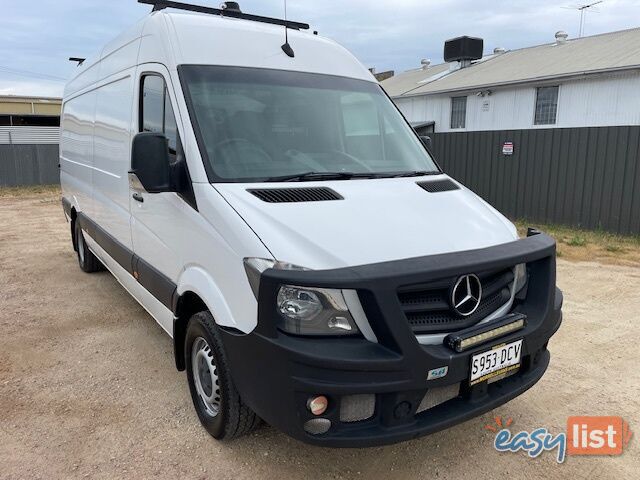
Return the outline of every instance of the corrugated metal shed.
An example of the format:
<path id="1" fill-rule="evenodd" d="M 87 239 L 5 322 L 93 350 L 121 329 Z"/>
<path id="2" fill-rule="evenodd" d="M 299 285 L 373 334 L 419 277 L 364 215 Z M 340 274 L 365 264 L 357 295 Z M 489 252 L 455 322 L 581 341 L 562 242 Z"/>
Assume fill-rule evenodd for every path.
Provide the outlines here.
<path id="1" fill-rule="evenodd" d="M 0 144 L 59 144 L 60 131 L 59 127 L 31 126 L 0 126 Z"/>
<path id="2" fill-rule="evenodd" d="M 566 78 L 598 73 L 634 69 L 640 69 L 640 28 L 626 30 L 570 40 L 563 44 L 555 43 L 508 51 L 481 62 L 474 63 L 470 67 L 458 70 L 426 82 L 416 74 L 415 70 L 403 73 L 381 83 L 391 97 L 435 94 L 447 92 L 465 91 L 499 86 L 539 82 L 549 79 Z M 432 68 L 443 68 L 442 64 Z"/>

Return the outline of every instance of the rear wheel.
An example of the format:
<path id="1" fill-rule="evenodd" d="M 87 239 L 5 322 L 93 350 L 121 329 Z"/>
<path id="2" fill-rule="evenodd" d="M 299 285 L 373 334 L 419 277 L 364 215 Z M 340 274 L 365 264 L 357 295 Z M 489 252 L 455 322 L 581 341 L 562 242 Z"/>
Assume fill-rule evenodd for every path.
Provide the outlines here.
<path id="1" fill-rule="evenodd" d="M 99 271 L 103 269 L 101 262 L 97 258 L 89 249 L 87 245 L 81 228 L 77 220 L 74 223 L 74 233 L 75 247 L 77 254 L 79 266 L 84 272 L 91 273 Z"/>
<path id="2" fill-rule="evenodd" d="M 201 312 L 192 316 L 187 327 L 185 342 L 185 362 L 189 386 L 193 403 L 200 421 L 209 434 L 218 440 L 227 440 L 244 435 L 252 430 L 259 424 L 260 420 L 254 412 L 244 404 L 232 381 L 219 331 L 210 312 Z"/>

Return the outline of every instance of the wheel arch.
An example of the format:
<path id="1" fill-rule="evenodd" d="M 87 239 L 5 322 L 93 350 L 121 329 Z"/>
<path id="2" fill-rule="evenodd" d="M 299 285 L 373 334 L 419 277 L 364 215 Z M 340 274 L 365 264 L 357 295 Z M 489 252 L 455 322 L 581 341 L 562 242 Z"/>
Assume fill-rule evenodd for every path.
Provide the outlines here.
<path id="1" fill-rule="evenodd" d="M 76 208 L 69 199 L 62 195 L 61 201 L 65 218 L 69 222 L 70 226 L 72 242 L 73 247 L 74 251 L 77 251 L 76 236 L 75 228 L 77 217 L 77 212 Z"/>
<path id="2" fill-rule="evenodd" d="M 213 317 L 215 322 L 219 326 L 235 329 L 236 325 L 228 305 L 216 283 L 205 270 L 197 266 L 187 268 L 181 275 L 174 296 L 173 305 L 174 319 L 173 332 L 174 354 L 177 369 L 181 371 L 185 369 L 184 358 L 184 344 L 188 322 L 192 315 L 201 311 L 209 311 Z"/>
<path id="3" fill-rule="evenodd" d="M 184 346 L 187 327 L 189 320 L 193 315 L 202 311 L 209 310 L 205 302 L 201 299 L 199 295 L 191 291 L 186 291 L 175 299 L 176 304 L 174 310 L 173 339 L 174 353 L 176 368 L 180 371 L 184 371 L 186 367 L 184 353 Z"/>

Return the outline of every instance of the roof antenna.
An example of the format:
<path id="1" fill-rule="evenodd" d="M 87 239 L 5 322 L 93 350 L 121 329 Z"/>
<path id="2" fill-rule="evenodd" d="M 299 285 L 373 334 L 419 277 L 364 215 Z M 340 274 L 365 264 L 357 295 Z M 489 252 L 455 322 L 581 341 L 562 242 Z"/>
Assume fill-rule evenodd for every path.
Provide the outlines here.
<path id="1" fill-rule="evenodd" d="M 579 11 L 580 15 L 579 38 L 583 37 L 584 29 L 584 24 L 585 14 L 587 10 L 595 12 L 599 12 L 595 6 L 599 4 L 603 3 L 604 0 L 599 0 L 591 3 L 585 4 L 580 4 L 562 8 L 573 9 Z"/>
<path id="2" fill-rule="evenodd" d="M 290 57 L 292 58 L 296 55 L 295 54 L 292 48 L 288 42 L 288 28 L 286 24 L 285 25 L 285 42 L 281 47 L 284 53 Z M 284 4 L 285 24 L 287 20 L 287 0 L 284 0 Z"/>

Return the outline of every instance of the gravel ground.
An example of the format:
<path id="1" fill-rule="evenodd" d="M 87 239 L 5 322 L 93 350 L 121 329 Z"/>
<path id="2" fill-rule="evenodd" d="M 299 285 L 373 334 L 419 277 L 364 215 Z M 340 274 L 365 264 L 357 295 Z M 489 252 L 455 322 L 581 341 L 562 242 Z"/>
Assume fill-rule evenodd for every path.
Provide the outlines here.
<path id="1" fill-rule="evenodd" d="M 553 453 L 529 460 L 524 453 L 498 453 L 492 448 L 493 434 L 483 428 L 496 416 L 513 417 L 515 430 L 544 426 L 556 433 L 563 431 L 569 415 L 622 415 L 636 431 L 640 421 L 640 346 L 640 268 L 559 261 L 559 284 L 565 293 L 565 322 L 550 344 L 552 359 L 548 372 L 533 389 L 491 413 L 429 437 L 382 448 L 332 450 L 304 445 L 266 426 L 247 437 L 222 444 L 207 436 L 199 425 L 190 401 L 185 375 L 174 369 L 171 340 L 107 272 L 87 276 L 78 269 L 58 198 L 53 192 L 0 198 L 0 426 L 0 478 L 146 478 L 150 477 L 238 479 L 327 478 L 567 478 L 637 478 L 640 462 L 636 438 L 620 457 L 569 457 L 564 465 L 556 465 Z"/>

